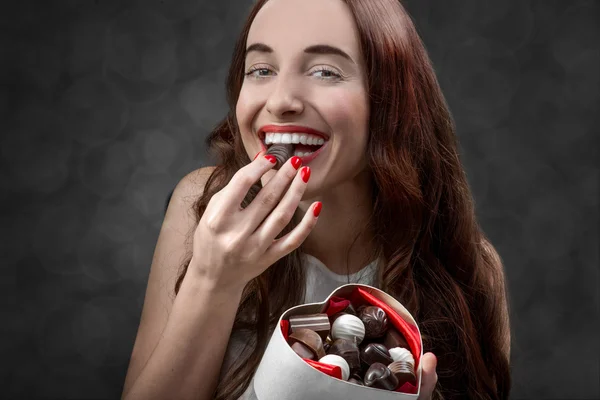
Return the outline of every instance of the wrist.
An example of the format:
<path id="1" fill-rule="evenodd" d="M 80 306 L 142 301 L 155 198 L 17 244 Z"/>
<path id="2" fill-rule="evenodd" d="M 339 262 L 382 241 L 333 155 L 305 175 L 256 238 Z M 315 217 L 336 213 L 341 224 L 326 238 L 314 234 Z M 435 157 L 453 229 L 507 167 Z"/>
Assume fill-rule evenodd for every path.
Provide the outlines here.
<path id="1" fill-rule="evenodd" d="M 237 297 L 241 298 L 242 293 L 245 287 L 245 283 L 237 282 L 226 282 L 218 276 L 215 276 L 204 271 L 196 266 L 194 262 L 194 258 L 192 258 L 189 264 L 186 278 L 189 276 L 193 286 L 198 290 L 211 295 L 220 295 L 224 294 L 231 297 Z"/>

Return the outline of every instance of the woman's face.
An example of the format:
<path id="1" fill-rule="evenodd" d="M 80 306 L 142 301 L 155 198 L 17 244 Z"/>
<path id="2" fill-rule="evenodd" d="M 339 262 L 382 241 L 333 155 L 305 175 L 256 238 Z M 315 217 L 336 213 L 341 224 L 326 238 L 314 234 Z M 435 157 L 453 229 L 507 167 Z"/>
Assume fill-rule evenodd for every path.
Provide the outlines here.
<path id="1" fill-rule="evenodd" d="M 269 0 L 259 12 L 250 29 L 246 47 L 245 76 L 236 108 L 237 119 L 246 151 L 251 159 L 261 150 L 265 148 L 263 126 L 291 126 L 282 132 L 296 133 L 300 141 L 305 134 L 298 126 L 310 128 L 326 140 L 315 159 L 303 158 L 304 164 L 311 166 L 311 178 L 305 197 L 318 194 L 324 188 L 332 188 L 353 178 L 366 168 L 365 151 L 368 137 L 369 101 L 365 82 L 364 67 L 354 20 L 348 7 L 340 0 Z M 277 172 L 272 169 L 263 180 L 263 185 Z M 315 150 L 316 146 L 297 146 L 297 150 Z"/>

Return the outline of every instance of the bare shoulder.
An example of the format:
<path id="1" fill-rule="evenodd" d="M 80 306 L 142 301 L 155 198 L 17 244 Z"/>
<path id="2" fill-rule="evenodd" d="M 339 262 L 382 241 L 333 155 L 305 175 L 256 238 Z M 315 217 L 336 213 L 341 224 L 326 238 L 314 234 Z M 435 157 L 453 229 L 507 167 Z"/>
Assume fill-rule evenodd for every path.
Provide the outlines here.
<path id="1" fill-rule="evenodd" d="M 206 182 L 216 167 L 210 166 L 197 169 L 187 174 L 180 180 L 175 189 L 172 197 L 177 201 L 182 201 L 186 203 L 194 202 L 199 196 L 203 194 Z"/>
<path id="2" fill-rule="evenodd" d="M 507 291 L 505 272 L 505 268 L 501 258 L 494 246 L 488 241 L 488 240 L 483 239 L 481 243 L 482 247 L 487 253 L 493 261 L 493 267 L 490 278 L 491 286 L 495 291 L 499 297 L 501 308 L 501 313 L 500 317 L 502 321 L 502 326 L 504 341 L 504 352 L 508 360 L 510 360 L 511 335 L 509 305 Z"/>

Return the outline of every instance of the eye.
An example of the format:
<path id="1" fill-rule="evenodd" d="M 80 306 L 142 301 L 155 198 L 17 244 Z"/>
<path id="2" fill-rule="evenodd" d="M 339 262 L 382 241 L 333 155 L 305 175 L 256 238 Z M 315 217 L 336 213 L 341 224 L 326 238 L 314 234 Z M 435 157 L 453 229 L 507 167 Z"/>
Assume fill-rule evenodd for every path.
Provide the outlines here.
<path id="1" fill-rule="evenodd" d="M 341 74 L 338 73 L 332 69 L 331 69 L 324 67 L 320 67 L 320 68 L 312 72 L 315 73 L 322 73 L 322 75 L 320 76 L 316 76 L 320 79 L 327 80 L 335 80 L 340 79 L 342 78 Z"/>
<path id="2" fill-rule="evenodd" d="M 245 76 L 250 77 L 256 78 L 260 79 L 260 78 L 268 76 L 267 73 L 272 72 L 269 68 L 262 66 L 252 66 L 249 71 L 245 73 Z"/>

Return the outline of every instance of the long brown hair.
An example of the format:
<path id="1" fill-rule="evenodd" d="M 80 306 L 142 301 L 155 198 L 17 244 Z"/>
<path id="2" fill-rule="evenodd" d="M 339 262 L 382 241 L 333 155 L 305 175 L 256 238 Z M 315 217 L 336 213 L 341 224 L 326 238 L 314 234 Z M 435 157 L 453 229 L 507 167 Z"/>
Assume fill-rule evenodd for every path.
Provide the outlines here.
<path id="1" fill-rule="evenodd" d="M 492 283 L 502 281 L 499 269 L 484 244 L 485 236 L 477 224 L 472 197 L 459 157 L 454 124 L 425 49 L 408 14 L 398 0 L 345 0 L 355 18 L 366 68 L 371 111 L 369 124 L 368 161 L 373 174 L 374 209 L 367 229 L 374 234 L 379 256 L 385 261 L 379 272 L 381 288 L 399 300 L 415 317 L 423 334 L 424 352 L 433 352 L 438 358 L 438 382 L 433 398 L 462 398 L 503 399 L 508 397 L 511 384 L 509 362 L 502 350 L 503 342 L 500 311 L 503 286 Z M 251 352 L 239 358 L 230 371 L 221 378 L 215 394 L 216 399 L 237 399 L 247 388 L 258 365 L 279 315 L 288 308 L 301 302 L 304 295 L 304 275 L 299 255 L 302 247 L 279 260 L 264 273 L 246 285 L 232 330 L 246 332 L 250 338 Z M 207 182 L 203 194 L 193 205 L 198 222 L 211 197 L 225 186 L 239 169 L 250 162 L 241 141 L 234 111 L 242 85 L 246 42 L 250 27 L 257 13 L 268 0 L 258 0 L 251 10 L 234 50 L 227 83 L 230 113 L 207 138 L 207 144 L 220 161 Z M 259 181 L 249 192 L 241 206 L 246 207 L 261 188 Z M 177 294 L 190 260 L 183 265 L 175 287 Z M 282 234 L 289 232 L 297 222 L 293 220 Z"/>

